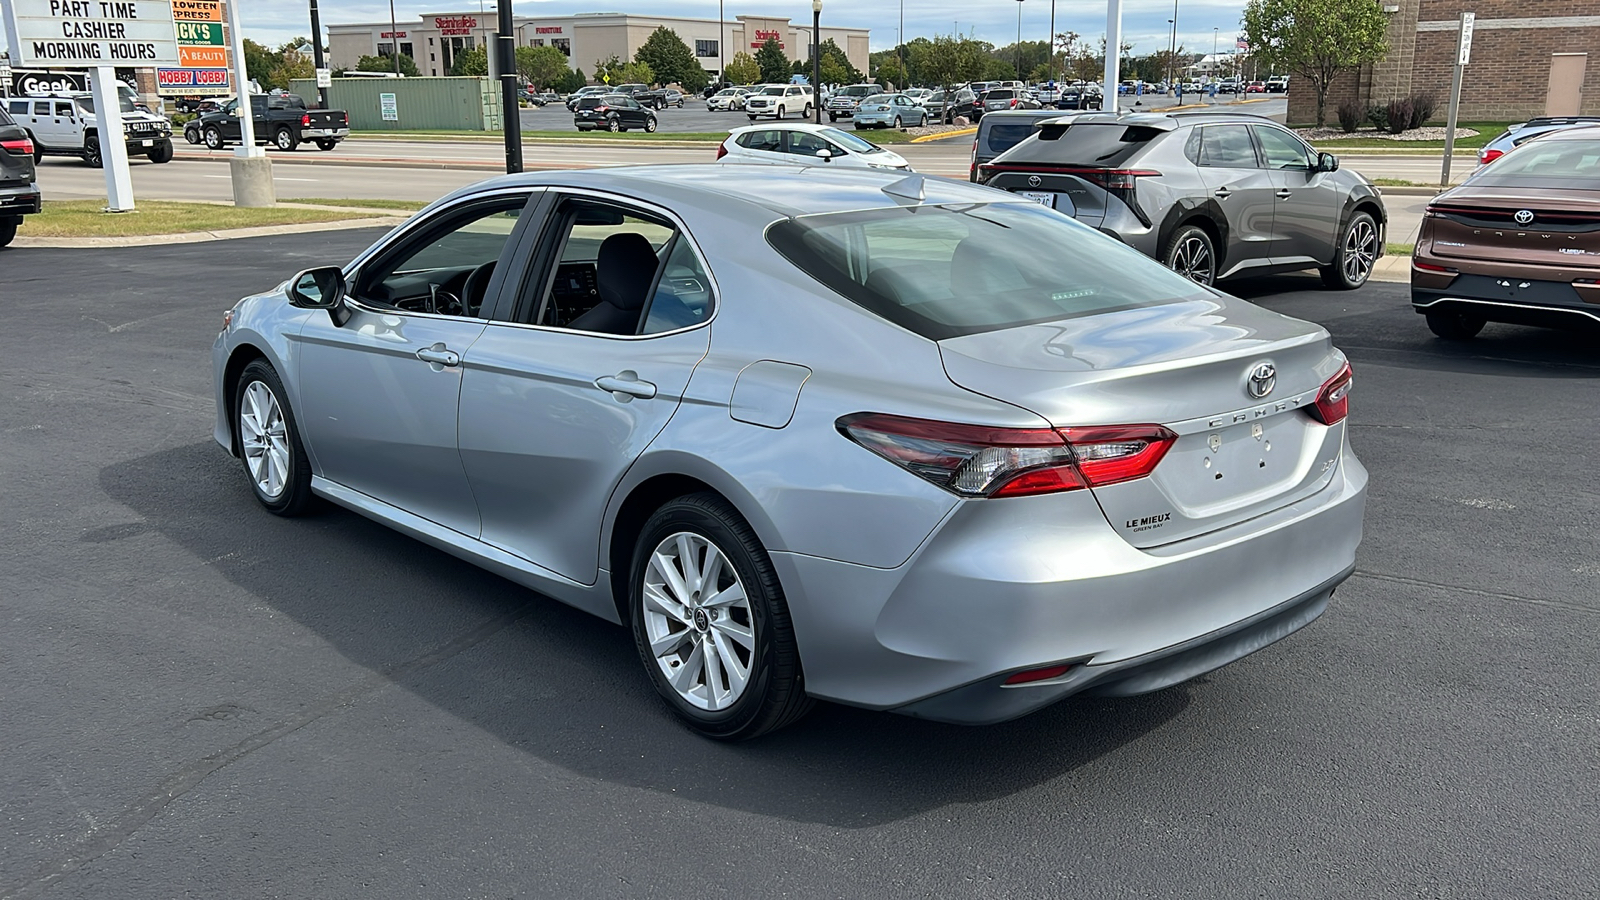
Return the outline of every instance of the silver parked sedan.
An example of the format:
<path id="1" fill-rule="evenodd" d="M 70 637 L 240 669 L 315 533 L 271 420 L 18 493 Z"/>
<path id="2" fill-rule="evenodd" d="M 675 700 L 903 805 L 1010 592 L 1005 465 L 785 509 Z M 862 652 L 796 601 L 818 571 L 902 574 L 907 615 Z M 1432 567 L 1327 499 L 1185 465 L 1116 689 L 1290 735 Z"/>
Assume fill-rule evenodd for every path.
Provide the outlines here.
<path id="1" fill-rule="evenodd" d="M 1354 564 L 1368 477 L 1345 441 L 1351 370 L 1323 328 L 1270 312 L 1195 283 L 1056 211 L 991 188 L 894 172 L 710 165 L 538 173 L 489 180 L 439 200 L 345 266 L 309 270 L 230 309 L 214 348 L 218 442 L 241 459 L 248 484 L 268 511 L 291 516 L 320 496 L 631 630 L 646 672 L 669 706 L 693 728 L 716 739 L 749 738 L 795 720 L 817 698 L 950 722 L 991 723 L 1023 715 L 1074 694 L 1133 695 L 1177 684 L 1257 650 L 1315 620 Z"/>

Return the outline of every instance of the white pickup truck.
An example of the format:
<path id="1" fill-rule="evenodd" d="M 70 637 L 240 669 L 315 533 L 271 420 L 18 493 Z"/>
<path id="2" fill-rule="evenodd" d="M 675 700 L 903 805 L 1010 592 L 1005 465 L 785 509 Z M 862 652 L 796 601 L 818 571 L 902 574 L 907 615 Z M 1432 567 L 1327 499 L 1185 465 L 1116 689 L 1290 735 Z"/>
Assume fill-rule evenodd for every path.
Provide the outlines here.
<path id="1" fill-rule="evenodd" d="M 92 167 L 99 168 L 103 165 L 101 141 L 92 93 L 74 93 L 13 98 L 6 101 L 8 111 L 17 124 L 26 130 L 34 145 L 36 159 L 45 155 L 68 155 L 81 157 Z M 129 93 L 122 93 L 120 99 L 125 143 L 129 157 L 145 156 L 155 163 L 166 163 L 174 157 L 171 123 L 162 116 L 139 109 Z"/>

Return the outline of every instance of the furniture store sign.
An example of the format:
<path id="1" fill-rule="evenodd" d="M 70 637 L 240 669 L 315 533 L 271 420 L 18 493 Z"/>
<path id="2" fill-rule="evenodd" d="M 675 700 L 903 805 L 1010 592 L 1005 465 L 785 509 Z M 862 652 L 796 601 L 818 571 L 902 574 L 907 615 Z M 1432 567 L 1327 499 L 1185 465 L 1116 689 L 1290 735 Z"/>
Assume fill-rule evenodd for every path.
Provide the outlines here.
<path id="1" fill-rule="evenodd" d="M 5 25 L 15 62 L 25 67 L 47 67 L 149 66 L 177 63 L 179 53 L 171 0 L 9 0 L 4 4 Z"/>

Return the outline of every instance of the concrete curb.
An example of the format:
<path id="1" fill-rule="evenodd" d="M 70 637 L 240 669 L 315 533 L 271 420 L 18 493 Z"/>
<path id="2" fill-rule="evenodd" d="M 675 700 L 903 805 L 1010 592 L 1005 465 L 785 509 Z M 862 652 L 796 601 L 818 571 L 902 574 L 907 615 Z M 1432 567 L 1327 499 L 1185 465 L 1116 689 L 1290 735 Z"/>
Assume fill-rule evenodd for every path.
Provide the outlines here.
<path id="1" fill-rule="evenodd" d="M 1387 196 L 1409 196 L 1414 197 L 1418 196 L 1431 197 L 1443 192 L 1444 188 L 1428 186 L 1387 186 L 1377 185 L 1380 194 Z"/>
<path id="2" fill-rule="evenodd" d="M 978 127 L 976 126 L 946 132 L 916 137 L 907 142 L 912 144 L 925 143 L 976 134 Z M 887 147 L 892 145 L 883 145 Z"/>
<path id="3" fill-rule="evenodd" d="M 57 238 L 16 237 L 11 245 L 18 249 L 81 249 L 111 247 L 140 247 L 182 243 L 197 243 L 278 235 L 392 226 L 397 223 L 398 216 L 388 215 L 381 217 L 286 225 L 252 227 L 212 231 L 151 235 L 105 237 Z"/>
<path id="4" fill-rule="evenodd" d="M 1410 283 L 1411 256 L 1386 256 L 1377 261 L 1370 277 L 1371 281 L 1390 283 Z"/>

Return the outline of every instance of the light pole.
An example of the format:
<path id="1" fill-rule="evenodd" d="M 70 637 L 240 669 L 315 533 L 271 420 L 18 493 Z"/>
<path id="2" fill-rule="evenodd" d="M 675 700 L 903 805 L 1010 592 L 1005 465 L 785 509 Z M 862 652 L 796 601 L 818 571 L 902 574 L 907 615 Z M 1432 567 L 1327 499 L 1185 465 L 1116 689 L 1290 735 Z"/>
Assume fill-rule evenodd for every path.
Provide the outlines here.
<path id="1" fill-rule="evenodd" d="M 814 122 L 819 125 L 821 120 L 820 85 L 820 16 L 824 0 L 812 0 L 813 19 L 812 54 L 813 70 L 812 77 Z"/>
<path id="2" fill-rule="evenodd" d="M 1219 27 L 1214 27 L 1213 53 L 1211 59 L 1211 70 L 1213 83 L 1216 81 L 1215 74 L 1218 68 L 1217 47 Z"/>
<path id="3" fill-rule="evenodd" d="M 324 67 L 325 62 L 321 42 L 321 34 L 319 13 L 317 0 L 310 0 L 309 7 L 313 38 L 312 37 L 314 68 L 320 72 Z M 318 86 L 319 106 L 324 109 L 329 109 L 327 89 Z"/>
<path id="4" fill-rule="evenodd" d="M 724 5 L 723 0 L 719 0 L 719 39 L 718 43 L 719 77 L 721 83 L 725 85 L 729 83 L 726 74 L 727 57 L 726 52 L 726 39 Z"/>
<path id="5" fill-rule="evenodd" d="M 1169 20 L 1172 26 L 1171 37 L 1171 42 L 1169 50 L 1169 64 L 1170 76 L 1168 80 L 1169 86 L 1175 77 L 1181 77 L 1176 64 L 1176 35 L 1178 19 L 1179 0 L 1174 0 L 1173 17 Z"/>
<path id="6" fill-rule="evenodd" d="M 397 29 L 394 2 L 390 0 L 389 5 L 391 16 L 391 29 L 390 36 L 392 61 L 395 76 L 399 77 L 400 73 L 400 69 L 398 61 L 398 44 Z"/>
<path id="7" fill-rule="evenodd" d="M 1017 0 L 1018 4 L 1018 20 L 1016 44 L 1016 61 L 1017 77 L 1020 83 L 1023 77 L 1022 72 L 1021 56 L 1022 50 L 1020 41 L 1021 37 L 1022 9 L 1023 0 Z"/>
<path id="8" fill-rule="evenodd" d="M 1055 34 L 1054 29 L 1056 0 L 1051 0 L 1050 23 L 1047 44 L 1047 64 L 1049 68 L 1049 83 L 1053 89 L 1056 83 L 1055 48 Z"/>
<path id="9" fill-rule="evenodd" d="M 899 7 L 899 23 L 897 33 L 897 53 L 902 79 L 907 82 L 910 80 L 906 71 L 904 52 L 904 0 L 900 0 Z M 902 84 L 900 89 L 904 89 L 908 85 Z"/>

